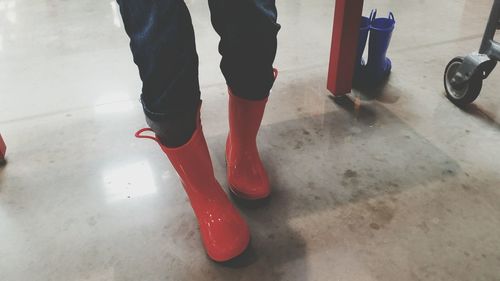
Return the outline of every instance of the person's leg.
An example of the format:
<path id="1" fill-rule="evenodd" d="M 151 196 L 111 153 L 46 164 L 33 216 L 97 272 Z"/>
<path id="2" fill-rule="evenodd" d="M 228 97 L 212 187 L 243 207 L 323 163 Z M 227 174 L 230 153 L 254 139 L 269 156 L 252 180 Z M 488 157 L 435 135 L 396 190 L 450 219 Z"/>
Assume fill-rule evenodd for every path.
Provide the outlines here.
<path id="1" fill-rule="evenodd" d="M 221 39 L 219 49 L 222 56 L 221 69 L 226 79 L 229 89 L 229 120 L 230 130 L 226 146 L 227 174 L 229 184 L 232 192 L 238 196 L 247 199 L 261 199 L 266 197 L 270 194 L 269 179 L 260 158 L 256 143 L 257 134 L 261 123 L 269 93 L 275 79 L 275 74 L 273 70 L 273 62 L 276 54 L 277 42 L 277 34 L 280 27 L 277 23 L 277 12 L 274 0 L 243 0 L 239 1 L 227 0 L 209 0 L 212 16 L 212 22 Z"/>
<path id="2" fill-rule="evenodd" d="M 219 51 L 222 56 L 221 69 L 228 85 L 236 96 L 251 100 L 261 100 L 267 97 L 274 82 L 273 67 L 277 46 L 277 36 L 280 26 L 277 22 L 277 14 L 275 0 L 208 0 L 211 11 L 212 24 L 221 38 L 219 46 Z"/>
<path id="3" fill-rule="evenodd" d="M 200 92 L 198 78 L 198 57 L 196 51 L 194 35 L 190 14 L 183 0 L 117 0 L 123 20 L 126 31 L 130 38 L 130 46 L 133 54 L 134 60 L 138 67 L 143 84 L 141 99 L 146 117 L 148 123 L 166 146 L 177 147 L 186 143 L 194 132 L 196 125 L 195 119 L 200 97 Z"/>
<path id="4" fill-rule="evenodd" d="M 142 102 L 150 129 L 143 129 L 136 133 L 136 137 L 155 139 L 167 156 L 180 177 L 199 224 L 202 240 L 208 255 L 216 261 L 226 261 L 242 253 L 249 243 L 249 231 L 246 223 L 227 197 L 214 175 L 211 159 L 203 133 L 199 116 L 200 100 L 198 77 L 198 60 L 195 49 L 193 28 L 188 10 L 183 0 L 118 0 L 126 30 L 131 39 L 131 48 L 143 82 Z M 146 136 L 142 134 L 147 131 L 153 131 L 157 136 Z"/>

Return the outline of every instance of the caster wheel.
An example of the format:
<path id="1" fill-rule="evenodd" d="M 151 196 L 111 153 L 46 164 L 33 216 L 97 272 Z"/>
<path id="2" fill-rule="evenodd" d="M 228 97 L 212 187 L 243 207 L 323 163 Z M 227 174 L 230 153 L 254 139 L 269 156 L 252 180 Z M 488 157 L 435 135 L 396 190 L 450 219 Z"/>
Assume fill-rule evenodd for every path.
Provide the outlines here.
<path id="1" fill-rule="evenodd" d="M 446 68 L 444 76 L 444 84 L 446 92 L 446 97 L 454 104 L 459 107 L 464 107 L 469 104 L 476 100 L 479 95 L 482 88 L 482 84 L 483 78 L 479 75 L 475 75 L 466 83 L 458 88 L 451 85 L 451 81 L 464 61 L 464 57 L 457 57 L 450 61 Z"/>

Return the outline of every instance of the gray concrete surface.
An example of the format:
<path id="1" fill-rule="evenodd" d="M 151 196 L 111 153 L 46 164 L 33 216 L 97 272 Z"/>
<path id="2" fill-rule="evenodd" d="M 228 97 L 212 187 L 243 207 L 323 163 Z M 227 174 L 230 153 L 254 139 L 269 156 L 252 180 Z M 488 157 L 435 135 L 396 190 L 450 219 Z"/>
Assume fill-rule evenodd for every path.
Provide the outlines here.
<path id="1" fill-rule="evenodd" d="M 379 91 L 350 94 L 349 99 L 333 102 L 325 88 L 334 1 L 278 1 L 281 30 L 276 65 L 282 71 L 273 92 L 258 140 L 275 191 L 270 201 L 260 206 L 237 205 L 250 224 L 253 242 L 247 253 L 230 264 L 211 263 L 201 248 L 196 222 L 175 172 L 155 144 L 133 138 L 133 132 L 145 125 L 138 100 L 140 83 L 116 7 L 113 1 L 0 0 L 0 130 L 8 145 L 8 165 L 0 169 L 0 281 L 137 280 L 426 280 L 474 281 L 500 280 L 500 104 L 498 70 L 486 81 L 480 99 L 465 111 L 457 109 L 443 97 L 442 73 L 450 58 L 478 49 L 491 0 L 448 0 L 366 1 L 365 14 L 374 6 L 382 13 L 394 11 L 398 23 L 389 53 L 395 68 L 388 84 Z M 201 62 L 200 71 L 204 102 L 203 122 L 218 178 L 225 187 L 223 144 L 227 131 L 227 96 L 224 82 L 218 70 L 217 37 L 210 24 L 207 1 L 188 1 L 194 19 Z"/>

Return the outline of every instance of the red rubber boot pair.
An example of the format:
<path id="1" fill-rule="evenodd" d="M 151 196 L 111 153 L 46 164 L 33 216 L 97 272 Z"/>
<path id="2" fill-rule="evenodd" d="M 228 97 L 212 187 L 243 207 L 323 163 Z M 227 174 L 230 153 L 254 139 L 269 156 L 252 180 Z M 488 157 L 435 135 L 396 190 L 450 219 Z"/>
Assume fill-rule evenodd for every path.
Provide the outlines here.
<path id="1" fill-rule="evenodd" d="M 145 131 L 153 131 L 148 128 L 138 131 L 135 137 L 153 139 L 158 143 L 171 162 L 179 176 L 190 201 L 198 222 L 203 243 L 209 257 L 216 261 L 221 262 L 227 261 L 239 255 L 247 248 L 250 238 L 249 230 L 247 224 L 230 201 L 215 177 L 210 156 L 203 133 L 199 116 L 198 115 L 197 127 L 190 140 L 183 146 L 176 148 L 169 148 L 161 144 L 157 137 L 141 135 Z"/>
<path id="2" fill-rule="evenodd" d="M 177 148 L 169 148 L 163 145 L 157 137 L 142 135 L 146 131 L 153 132 L 148 128 L 136 132 L 136 138 L 148 138 L 156 141 L 167 156 L 176 170 L 188 196 L 198 222 L 203 243 L 209 257 L 216 261 L 221 262 L 227 261 L 239 255 L 247 248 L 250 238 L 248 226 L 228 198 L 215 177 L 211 160 L 202 129 L 199 113 L 198 112 L 197 127 L 190 140 L 182 146 Z M 256 138 L 261 122 L 267 100 L 253 101 L 243 99 L 236 96 L 229 89 L 229 115 L 230 131 L 227 141 L 226 151 L 227 169 L 227 175 L 231 191 L 241 198 L 253 200 L 265 198 L 270 194 L 269 181 L 259 156 L 256 144 Z M 277 73 L 275 69 L 275 77 Z"/>

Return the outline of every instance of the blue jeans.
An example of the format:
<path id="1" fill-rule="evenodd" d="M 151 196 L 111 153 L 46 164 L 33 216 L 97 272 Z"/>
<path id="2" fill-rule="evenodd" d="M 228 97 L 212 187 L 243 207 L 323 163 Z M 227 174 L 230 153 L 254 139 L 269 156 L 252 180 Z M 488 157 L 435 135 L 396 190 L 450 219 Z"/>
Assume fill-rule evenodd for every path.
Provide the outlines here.
<path id="1" fill-rule="evenodd" d="M 176 119 L 183 114 L 194 115 L 200 100 L 200 92 L 198 76 L 198 60 L 192 23 L 188 9 L 183 0 L 117 0 L 126 30 L 130 38 L 130 45 L 134 60 L 138 67 L 143 84 L 141 99 L 148 122 L 156 132 L 162 134 L 162 127 L 158 123 L 176 123 Z M 277 42 L 276 37 L 280 27 L 277 23 L 277 15 L 275 0 L 208 0 L 211 13 L 211 18 L 213 26 L 221 38 L 218 50 L 222 56 L 220 67 L 228 85 L 236 96 L 251 100 L 259 100 L 267 97 L 274 81 L 272 66 L 276 54 Z"/>

